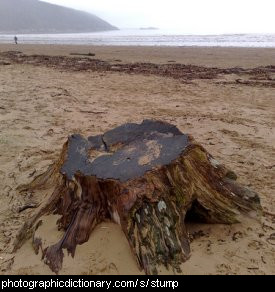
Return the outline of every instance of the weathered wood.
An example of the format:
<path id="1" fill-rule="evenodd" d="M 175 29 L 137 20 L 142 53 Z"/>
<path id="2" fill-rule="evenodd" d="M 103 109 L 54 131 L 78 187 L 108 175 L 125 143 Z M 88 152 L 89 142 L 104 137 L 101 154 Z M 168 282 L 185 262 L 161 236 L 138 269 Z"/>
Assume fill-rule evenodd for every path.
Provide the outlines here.
<path id="1" fill-rule="evenodd" d="M 51 190 L 49 198 L 25 225 L 23 230 L 19 233 L 16 247 L 20 246 L 27 234 L 26 229 L 36 228 L 36 223 L 43 214 L 50 213 L 59 214 L 58 227 L 64 231 L 64 236 L 57 244 L 44 248 L 38 238 L 33 242 L 36 252 L 42 247 L 44 261 L 58 274 L 62 266 L 64 248 L 74 257 L 77 245 L 85 243 L 97 224 L 110 219 L 120 225 L 130 245 L 140 267 L 148 274 L 157 274 L 160 266 L 172 267 L 175 271 L 179 271 L 179 265 L 190 257 L 189 239 L 185 226 L 186 218 L 203 222 L 230 224 L 240 222 L 242 214 L 257 218 L 261 212 L 260 200 L 256 193 L 237 183 L 237 176 L 217 161 L 189 135 L 182 134 L 175 126 L 163 122 L 147 120 L 140 124 L 126 124 L 98 136 L 92 136 L 87 139 L 79 135 L 72 135 L 64 145 L 59 160 L 49 168 L 46 173 L 38 177 L 29 185 L 20 189 Z"/>
<path id="2" fill-rule="evenodd" d="M 70 55 L 75 56 L 89 56 L 87 57 L 91 56 L 95 56 L 95 54 L 90 52 L 88 53 L 70 53 Z"/>

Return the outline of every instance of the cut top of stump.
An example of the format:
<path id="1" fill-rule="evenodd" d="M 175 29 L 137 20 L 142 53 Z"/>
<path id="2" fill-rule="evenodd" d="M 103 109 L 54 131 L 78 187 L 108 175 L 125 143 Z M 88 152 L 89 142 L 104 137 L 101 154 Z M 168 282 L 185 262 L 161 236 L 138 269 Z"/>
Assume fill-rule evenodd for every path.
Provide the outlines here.
<path id="1" fill-rule="evenodd" d="M 164 122 L 149 120 L 144 120 L 141 124 L 129 123 L 125 124 L 107 132 L 102 135 L 92 136 L 87 139 L 77 134 L 69 137 L 67 158 L 61 170 L 62 175 L 66 175 L 67 179 L 72 180 L 76 173 L 80 173 L 87 176 L 95 176 L 99 179 L 113 179 L 123 182 L 140 177 L 146 172 L 163 165 L 167 165 L 177 158 L 186 148 L 189 144 L 189 138 L 174 126 Z"/>

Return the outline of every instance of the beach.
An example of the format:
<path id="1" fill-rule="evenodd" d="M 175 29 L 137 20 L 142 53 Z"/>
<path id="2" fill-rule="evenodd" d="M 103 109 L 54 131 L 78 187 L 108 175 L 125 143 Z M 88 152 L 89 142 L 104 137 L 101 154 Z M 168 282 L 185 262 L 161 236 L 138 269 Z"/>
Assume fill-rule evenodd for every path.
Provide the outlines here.
<path id="1" fill-rule="evenodd" d="M 18 250 L 13 252 L 13 245 L 18 231 L 35 210 L 31 208 L 20 212 L 21 207 L 27 204 L 39 205 L 44 198 L 36 193 L 19 193 L 16 187 L 29 182 L 35 177 L 44 172 L 57 158 L 69 134 L 78 133 L 87 136 L 99 134 L 127 122 L 140 122 L 145 119 L 158 119 L 174 124 L 184 133 L 190 134 L 218 160 L 237 173 L 240 182 L 259 193 L 264 212 L 260 222 L 248 219 L 239 224 L 231 225 L 187 224 L 191 240 L 191 258 L 182 265 L 182 274 L 275 274 L 275 202 L 274 197 L 275 179 L 275 48 L 139 47 L 128 47 L 49 45 L 14 45 L 0 44 L 0 243 L 0 274 L 53 274 L 41 259 L 41 254 L 35 254 L 29 240 Z M 106 221 L 97 227 L 87 243 L 77 247 L 74 260 L 66 254 L 61 274 L 144 274 L 138 268 L 126 239 L 119 226 Z M 39 231 L 48 235 L 47 241 L 54 243 L 62 235 L 55 223 L 59 217 L 50 215 L 43 218 L 47 224 Z M 173 273 L 164 269 L 162 274 Z"/>
<path id="2" fill-rule="evenodd" d="M 96 58 L 113 63 L 125 62 L 130 63 L 136 62 L 167 63 L 172 61 L 177 63 L 190 64 L 204 66 L 209 66 L 225 68 L 226 67 L 253 67 L 274 65 L 275 53 L 275 48 L 239 48 L 229 47 L 225 48 L 217 47 L 169 47 L 127 46 L 103 46 L 81 45 L 70 45 L 20 44 L 20 38 L 17 46 L 10 44 L 1 44 L 0 47 L 1 51 L 18 50 L 30 55 L 35 54 L 41 54 L 55 56 L 63 55 L 68 56 L 73 53 L 96 53 Z"/>

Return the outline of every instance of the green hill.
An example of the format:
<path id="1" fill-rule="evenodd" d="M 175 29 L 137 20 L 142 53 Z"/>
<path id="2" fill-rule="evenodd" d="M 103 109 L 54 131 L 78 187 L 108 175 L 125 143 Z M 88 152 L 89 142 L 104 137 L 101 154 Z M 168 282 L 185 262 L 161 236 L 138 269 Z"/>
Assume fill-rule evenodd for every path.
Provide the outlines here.
<path id="1" fill-rule="evenodd" d="M 88 32 L 104 31 L 117 29 L 117 28 L 96 16 L 92 14 L 72 9 L 35 0 L 0 0 L 0 33 L 4 34 L 35 33 L 65 33 Z"/>

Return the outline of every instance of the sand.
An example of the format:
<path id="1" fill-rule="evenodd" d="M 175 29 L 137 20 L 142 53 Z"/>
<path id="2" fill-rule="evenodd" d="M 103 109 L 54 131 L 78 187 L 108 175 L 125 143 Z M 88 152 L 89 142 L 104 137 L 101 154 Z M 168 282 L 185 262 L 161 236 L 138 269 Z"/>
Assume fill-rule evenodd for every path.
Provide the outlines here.
<path id="1" fill-rule="evenodd" d="M 192 134 L 211 154 L 238 174 L 240 181 L 259 193 L 265 213 L 259 223 L 248 219 L 240 224 L 226 225 L 188 224 L 193 255 L 182 267 L 182 274 L 275 274 L 275 249 L 274 244 L 275 214 L 275 93 L 274 86 L 275 72 L 268 72 L 268 86 L 261 81 L 248 84 L 234 82 L 240 78 L 247 81 L 250 77 L 236 74 L 222 74 L 212 79 L 193 79 L 189 82 L 169 77 L 108 71 L 74 71 L 34 64 L 16 63 L 1 56 L 1 51 L 18 50 L 26 54 L 67 55 L 73 52 L 82 53 L 92 52 L 96 54 L 95 58 L 114 63 L 150 62 L 160 64 L 171 63 L 192 64 L 201 66 L 225 68 L 236 67 L 251 68 L 274 65 L 275 49 L 199 48 L 83 47 L 78 46 L 0 45 L 0 60 L 9 64 L 0 66 L 0 274 L 53 274 L 41 260 L 41 255 L 35 255 L 29 240 L 17 252 L 13 252 L 12 245 L 18 230 L 26 219 L 34 213 L 33 209 L 17 212 L 25 204 L 39 204 L 43 198 L 42 194 L 20 193 L 15 189 L 20 185 L 29 182 L 48 167 L 57 157 L 68 135 L 75 133 L 86 135 L 95 135 L 126 122 L 139 122 L 147 118 L 160 119 L 177 125 L 181 131 Z M 137 267 L 125 237 L 118 226 L 107 222 L 98 226 L 88 242 L 77 247 L 75 259 L 65 256 L 62 274 L 144 274 Z M 56 242 L 61 235 L 55 226 L 56 216 L 42 218 L 45 223 L 39 232 L 47 235 L 46 242 Z M 163 270 L 164 274 L 172 272 Z"/>
<path id="2" fill-rule="evenodd" d="M 203 66 L 232 67 L 245 67 L 245 68 L 261 66 L 274 65 L 275 55 L 275 48 L 234 48 L 230 47 L 226 48 L 214 47 L 146 47 L 141 46 L 137 47 L 117 46 L 88 46 L 83 45 L 79 46 L 75 45 L 38 45 L 20 44 L 16 46 L 8 44 L 0 44 L 0 51 L 17 50 L 22 51 L 27 54 L 41 54 L 55 56 L 63 55 L 68 56 L 74 53 L 94 53 L 96 58 L 116 64 L 122 62 L 132 63 L 133 62 L 171 63 L 176 62 L 176 63 L 191 64 Z"/>

